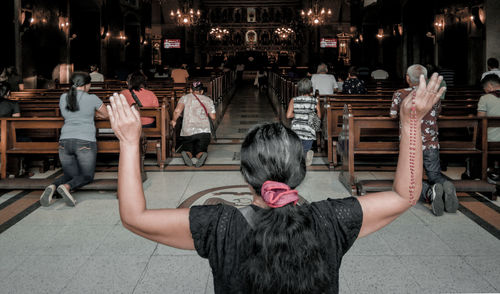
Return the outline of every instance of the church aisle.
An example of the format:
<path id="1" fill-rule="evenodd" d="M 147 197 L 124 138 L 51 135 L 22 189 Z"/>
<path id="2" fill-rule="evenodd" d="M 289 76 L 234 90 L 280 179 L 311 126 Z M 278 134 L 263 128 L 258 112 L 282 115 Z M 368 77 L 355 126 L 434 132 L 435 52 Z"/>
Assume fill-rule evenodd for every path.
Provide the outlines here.
<path id="1" fill-rule="evenodd" d="M 217 136 L 221 144 L 225 142 L 229 139 L 243 139 L 248 131 L 253 125 L 269 122 L 273 122 L 278 121 L 266 93 L 257 89 L 249 84 L 241 84 L 238 88 L 232 101 L 219 125 L 217 132 Z"/>
<path id="2" fill-rule="evenodd" d="M 242 141 L 249 129 L 258 124 L 278 121 L 275 115 L 271 105 L 265 92 L 261 92 L 248 83 L 243 83 L 238 86 L 235 94 L 222 119 L 217 129 L 217 141 L 210 144 L 208 150 L 209 156 L 204 166 L 200 168 L 186 167 L 178 154 L 166 166 L 165 171 L 201 170 L 206 171 L 222 171 L 239 170 L 239 166 L 240 162 L 239 158 L 240 146 Z"/>

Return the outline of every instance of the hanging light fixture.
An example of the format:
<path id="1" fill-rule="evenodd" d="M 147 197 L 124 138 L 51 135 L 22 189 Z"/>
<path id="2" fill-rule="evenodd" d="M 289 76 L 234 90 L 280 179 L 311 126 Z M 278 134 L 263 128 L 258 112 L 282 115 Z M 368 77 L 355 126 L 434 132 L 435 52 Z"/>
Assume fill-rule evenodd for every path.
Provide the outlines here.
<path id="1" fill-rule="evenodd" d="M 274 32 L 275 34 L 279 36 L 279 38 L 284 40 L 289 38 L 290 37 L 295 33 L 293 29 L 288 27 L 278 27 Z"/>
<path id="2" fill-rule="evenodd" d="M 170 18 L 175 21 L 178 25 L 186 26 L 197 25 L 200 20 L 201 16 L 201 12 L 199 9 L 195 11 L 196 10 L 191 7 L 190 7 L 188 2 L 186 1 L 182 10 L 181 9 L 177 9 L 175 13 L 172 9 L 170 13 Z"/>
<path id="3" fill-rule="evenodd" d="M 229 30 L 228 29 L 224 29 L 219 27 L 215 27 L 211 29 L 209 33 L 212 38 L 215 39 L 220 40 L 229 35 Z"/>
<path id="4" fill-rule="evenodd" d="M 316 0 L 314 4 L 311 8 L 305 10 L 301 10 L 300 14 L 304 23 L 317 26 L 323 24 L 326 20 L 326 19 L 330 18 L 333 14 L 331 9 L 327 9 L 323 7 L 320 8 L 319 2 L 320 1 Z"/>

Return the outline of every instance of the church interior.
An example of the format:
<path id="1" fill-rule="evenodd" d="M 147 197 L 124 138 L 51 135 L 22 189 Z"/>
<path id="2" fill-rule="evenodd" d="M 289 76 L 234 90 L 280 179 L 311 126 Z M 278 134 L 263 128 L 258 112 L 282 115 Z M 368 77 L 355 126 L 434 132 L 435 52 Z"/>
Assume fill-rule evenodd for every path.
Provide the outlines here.
<path id="1" fill-rule="evenodd" d="M 139 115 L 142 126 L 138 159 L 146 208 L 151 209 L 187 209 L 202 205 L 220 205 L 240 208 L 254 204 L 256 194 L 244 174 L 245 160 L 242 146 L 257 125 L 273 123 L 295 131 L 304 149 L 305 179 L 296 188 L 299 207 L 330 199 L 358 198 L 396 190 L 402 133 L 400 105 L 418 93 L 420 75 L 424 75 L 430 86 L 432 73 L 440 74 L 445 91 L 421 122 L 423 170 L 421 199 L 389 225 L 355 242 L 343 258 L 338 277 L 338 293 L 500 293 L 500 131 L 500 68 L 500 1 L 496 0 L 101 0 L 5 0 L 0 3 L 0 24 L 4 40 L 0 57 L 0 290 L 4 293 L 223 293 L 215 280 L 214 260 L 208 261 L 192 250 L 177 249 L 130 233 L 124 223 L 121 208 L 119 173 L 123 165 L 123 146 L 110 113 L 120 92 Z M 78 114 L 88 103 L 91 115 Z M 70 169 L 83 174 L 67 179 Z M 77 97 L 76 112 L 73 108 L 71 97 Z M 452 209 L 446 201 L 457 201 Z M 84 171 L 84 165 L 90 165 L 90 173 Z"/>

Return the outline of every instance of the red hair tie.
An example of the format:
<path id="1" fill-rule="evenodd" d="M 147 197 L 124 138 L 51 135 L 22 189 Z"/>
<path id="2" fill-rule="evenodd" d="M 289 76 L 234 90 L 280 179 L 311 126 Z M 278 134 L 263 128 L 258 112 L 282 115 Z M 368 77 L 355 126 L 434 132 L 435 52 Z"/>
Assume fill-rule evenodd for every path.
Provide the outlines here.
<path id="1" fill-rule="evenodd" d="M 283 183 L 272 181 L 266 181 L 262 186 L 261 191 L 261 195 L 263 199 L 269 207 L 276 208 L 282 207 L 293 202 L 295 206 L 299 199 L 298 193 L 296 190 L 292 190 L 289 186 Z"/>

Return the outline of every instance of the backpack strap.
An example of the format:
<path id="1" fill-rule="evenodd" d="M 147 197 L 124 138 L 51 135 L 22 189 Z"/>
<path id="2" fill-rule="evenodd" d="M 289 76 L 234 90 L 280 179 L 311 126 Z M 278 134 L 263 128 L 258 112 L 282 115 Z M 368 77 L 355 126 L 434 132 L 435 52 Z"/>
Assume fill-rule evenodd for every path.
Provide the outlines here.
<path id="1" fill-rule="evenodd" d="M 131 89 L 129 90 L 135 102 L 138 106 L 139 108 L 143 107 L 142 103 L 141 102 L 135 93 L 134 90 Z"/>
<path id="2" fill-rule="evenodd" d="M 238 209 L 239 211 L 243 216 L 246 220 L 249 225 L 252 229 L 255 229 L 255 219 L 256 213 L 253 208 L 249 205 Z"/>
<path id="3" fill-rule="evenodd" d="M 205 113 L 208 118 L 210 119 L 210 117 L 207 110 L 205 106 L 201 101 L 196 94 L 192 93 L 197 100 L 201 105 L 204 110 Z"/>

